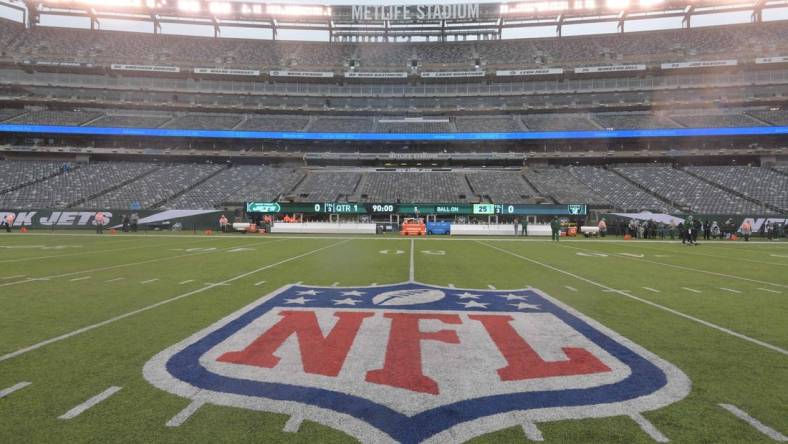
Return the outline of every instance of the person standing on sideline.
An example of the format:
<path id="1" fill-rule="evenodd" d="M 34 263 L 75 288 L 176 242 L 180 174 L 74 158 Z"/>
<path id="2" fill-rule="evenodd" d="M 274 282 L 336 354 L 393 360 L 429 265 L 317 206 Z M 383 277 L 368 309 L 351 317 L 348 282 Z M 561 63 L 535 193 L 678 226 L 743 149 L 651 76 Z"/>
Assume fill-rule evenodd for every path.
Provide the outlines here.
<path id="1" fill-rule="evenodd" d="M 704 240 L 710 240 L 711 236 L 711 225 L 710 220 L 707 219 L 704 223 L 703 226 L 703 236 Z"/>
<path id="2" fill-rule="evenodd" d="M 560 235 L 561 223 L 557 217 L 554 217 L 550 224 L 551 229 L 552 233 L 552 240 L 555 241 L 559 241 Z"/>
<path id="3" fill-rule="evenodd" d="M 745 240 L 746 241 L 748 242 L 752 233 L 752 227 L 750 223 L 746 220 L 742 223 L 741 230 Z"/>
<path id="4" fill-rule="evenodd" d="M 527 228 L 528 226 L 528 222 L 527 215 L 523 220 L 521 224 L 521 236 L 528 236 Z"/>
<path id="5" fill-rule="evenodd" d="M 601 237 L 605 237 L 606 236 L 607 228 L 606 222 L 604 218 L 603 218 L 599 221 L 598 225 L 599 233 Z"/>
<path id="6" fill-rule="evenodd" d="M 222 233 L 226 233 L 228 222 L 228 220 L 224 214 L 222 214 L 219 219 L 219 223 L 220 229 Z"/>
<path id="7" fill-rule="evenodd" d="M 13 224 L 15 219 L 15 215 L 12 213 L 10 213 L 5 216 L 4 222 L 7 233 L 11 233 Z"/>
<path id="8" fill-rule="evenodd" d="M 519 232 L 519 221 L 516 217 L 514 220 L 514 235 L 517 236 Z"/>
<path id="9" fill-rule="evenodd" d="M 103 227 L 105 222 L 105 218 L 104 213 L 99 211 L 95 214 L 96 234 L 103 234 Z"/>
<path id="10" fill-rule="evenodd" d="M 139 220 L 139 216 L 136 212 L 131 214 L 130 219 L 130 223 L 131 231 L 133 232 L 137 232 Z"/>

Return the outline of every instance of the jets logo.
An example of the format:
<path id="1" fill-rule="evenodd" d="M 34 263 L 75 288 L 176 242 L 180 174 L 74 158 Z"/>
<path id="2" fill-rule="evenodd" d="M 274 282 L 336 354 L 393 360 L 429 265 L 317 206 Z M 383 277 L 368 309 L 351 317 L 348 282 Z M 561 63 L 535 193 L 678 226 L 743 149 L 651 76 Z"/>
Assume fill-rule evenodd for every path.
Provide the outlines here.
<path id="1" fill-rule="evenodd" d="M 146 380 L 165 391 L 201 402 L 295 415 L 339 429 L 364 442 L 453 442 L 523 423 L 631 414 L 656 409 L 686 397 L 691 383 L 680 370 L 637 345 L 534 288 L 514 291 L 464 290 L 408 283 L 365 288 L 321 288 L 293 285 L 278 290 L 156 355 L 143 369 Z"/>

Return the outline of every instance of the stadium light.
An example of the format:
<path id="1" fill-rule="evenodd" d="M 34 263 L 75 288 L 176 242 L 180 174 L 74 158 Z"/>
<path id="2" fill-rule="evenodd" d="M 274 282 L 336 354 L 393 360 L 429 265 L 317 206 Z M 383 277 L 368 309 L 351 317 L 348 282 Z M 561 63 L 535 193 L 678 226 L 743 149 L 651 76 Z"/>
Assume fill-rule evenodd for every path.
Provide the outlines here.
<path id="1" fill-rule="evenodd" d="M 624 10 L 630 7 L 630 1 L 628 0 L 606 0 L 606 6 L 608 9 L 615 10 Z"/>
<path id="2" fill-rule="evenodd" d="M 320 6 L 287 5 L 269 4 L 266 7 L 266 12 L 271 15 L 280 16 L 331 16 L 331 8 Z"/>
<path id="3" fill-rule="evenodd" d="M 185 12 L 196 13 L 201 12 L 201 3 L 197 0 L 179 0 L 178 5 L 178 9 Z"/>
<path id="4" fill-rule="evenodd" d="M 211 2 L 208 6 L 209 12 L 214 15 L 226 15 L 232 13 L 232 5 L 227 2 Z"/>
<path id="5" fill-rule="evenodd" d="M 664 0 L 639 0 L 639 5 L 644 8 L 649 8 L 654 7 L 660 5 L 664 3 Z"/>

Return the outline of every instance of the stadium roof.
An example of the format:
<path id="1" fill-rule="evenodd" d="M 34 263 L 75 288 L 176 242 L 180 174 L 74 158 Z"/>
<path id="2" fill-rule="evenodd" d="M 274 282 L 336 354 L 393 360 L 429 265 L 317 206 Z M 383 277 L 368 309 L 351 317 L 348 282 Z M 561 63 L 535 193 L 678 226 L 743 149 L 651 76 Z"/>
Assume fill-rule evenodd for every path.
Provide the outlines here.
<path id="1" fill-rule="evenodd" d="M 277 3 L 272 2 L 213 0 L 0 0 L 0 4 L 20 10 L 30 25 L 36 25 L 41 15 L 90 18 L 92 27 L 103 19 L 152 22 L 156 30 L 163 23 L 213 26 L 218 36 L 220 27 L 261 28 L 271 30 L 275 40 L 279 29 L 327 32 L 331 41 L 377 41 L 392 42 L 422 39 L 440 41 L 472 39 L 493 40 L 501 38 L 505 29 L 554 26 L 560 36 L 563 26 L 617 21 L 620 32 L 624 30 L 624 23 L 629 20 L 669 18 L 681 18 L 686 27 L 690 26 L 692 16 L 730 12 L 751 12 L 753 21 L 761 21 L 763 9 L 788 8 L 787 0 L 529 0 L 499 3 L 438 3 L 429 1 L 394 4 L 389 1 L 376 5 L 362 4 L 354 5 L 351 0 L 342 5 Z"/>

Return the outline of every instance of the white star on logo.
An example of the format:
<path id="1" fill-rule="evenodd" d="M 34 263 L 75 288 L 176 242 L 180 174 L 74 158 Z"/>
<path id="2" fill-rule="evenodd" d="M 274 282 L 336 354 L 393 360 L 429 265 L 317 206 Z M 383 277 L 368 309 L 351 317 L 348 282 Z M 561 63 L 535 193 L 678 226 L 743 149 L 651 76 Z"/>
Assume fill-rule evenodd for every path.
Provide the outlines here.
<path id="1" fill-rule="evenodd" d="M 455 296 L 457 296 L 461 299 L 479 299 L 480 295 L 468 293 L 469 292 L 465 292 L 461 294 L 455 294 Z"/>
<path id="2" fill-rule="evenodd" d="M 332 300 L 334 301 L 334 305 L 355 305 L 361 301 L 353 299 L 349 297 L 341 300 Z"/>
<path id="3" fill-rule="evenodd" d="M 315 299 L 306 299 L 303 297 L 298 297 L 300 298 L 289 299 L 285 299 L 285 303 L 290 304 L 298 304 L 303 305 L 307 302 L 311 302 Z"/>
<path id="4" fill-rule="evenodd" d="M 517 308 L 518 309 L 538 309 L 541 307 L 538 305 L 529 304 L 522 302 L 521 302 L 517 304 L 509 304 L 509 305 Z"/>
<path id="5" fill-rule="evenodd" d="M 499 295 L 499 296 L 504 298 L 508 301 L 515 300 L 519 300 L 521 301 L 526 299 L 526 296 L 523 296 L 511 294 L 508 294 L 504 295 Z"/>
<path id="6" fill-rule="evenodd" d="M 320 293 L 320 292 L 313 290 L 308 290 L 306 291 L 300 291 L 296 294 L 300 295 L 308 295 L 315 296 Z"/>
<path id="7" fill-rule="evenodd" d="M 488 303 L 482 303 L 472 300 L 471 301 L 465 302 L 458 302 L 458 304 L 462 304 L 466 308 L 472 308 L 476 307 L 481 308 L 487 308 L 486 306 L 490 304 Z"/>
<path id="8" fill-rule="evenodd" d="M 361 296 L 365 294 L 365 292 L 362 292 L 355 290 L 351 291 L 343 291 L 342 294 L 344 296 Z"/>

